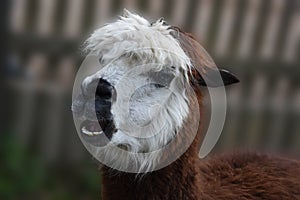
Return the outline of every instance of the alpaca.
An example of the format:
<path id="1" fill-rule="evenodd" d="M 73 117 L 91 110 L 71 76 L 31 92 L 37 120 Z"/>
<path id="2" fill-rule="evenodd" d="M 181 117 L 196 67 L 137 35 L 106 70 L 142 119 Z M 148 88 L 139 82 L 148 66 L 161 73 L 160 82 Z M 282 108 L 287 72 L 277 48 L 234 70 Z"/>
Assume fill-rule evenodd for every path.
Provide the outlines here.
<path id="1" fill-rule="evenodd" d="M 72 105 L 72 110 L 75 115 L 85 119 L 80 126 L 81 138 L 87 142 L 87 146 L 94 146 L 93 155 L 105 164 L 101 167 L 102 177 L 102 196 L 104 200 L 125 199 L 153 200 L 170 199 L 212 200 L 221 199 L 300 199 L 300 165 L 299 161 L 263 154 L 243 152 L 213 156 L 203 159 L 199 159 L 199 149 L 205 136 L 203 125 L 206 115 L 202 103 L 203 95 L 201 91 L 207 87 L 217 87 L 237 83 L 238 79 L 232 74 L 225 70 L 218 69 L 209 55 L 191 34 L 184 32 L 180 28 L 169 25 L 162 19 L 150 24 L 146 19 L 126 11 L 120 19 L 97 30 L 90 36 L 85 45 L 86 51 L 98 56 L 102 68 L 97 72 L 84 78 L 81 85 L 82 92 Z M 221 76 L 221 82 L 212 77 L 217 73 Z"/>

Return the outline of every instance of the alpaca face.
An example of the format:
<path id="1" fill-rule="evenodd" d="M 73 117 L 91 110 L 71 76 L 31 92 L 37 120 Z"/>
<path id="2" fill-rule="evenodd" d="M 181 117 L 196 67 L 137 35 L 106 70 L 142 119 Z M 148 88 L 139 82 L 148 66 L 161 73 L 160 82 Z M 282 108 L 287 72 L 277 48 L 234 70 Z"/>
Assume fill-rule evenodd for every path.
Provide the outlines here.
<path id="1" fill-rule="evenodd" d="M 141 59 L 138 57 L 133 58 L 132 52 L 130 55 L 124 55 L 103 67 L 103 68 L 89 76 L 83 78 L 79 95 L 73 103 L 72 108 L 73 112 L 81 119 L 79 131 L 82 139 L 93 148 L 94 155 L 104 163 L 118 170 L 132 172 L 144 172 L 151 171 L 158 167 L 162 167 L 160 158 L 166 154 L 161 152 L 169 152 L 169 145 L 178 135 L 189 112 L 189 99 L 188 82 L 185 71 L 180 68 L 168 63 L 152 63 L 146 58 Z M 175 158 L 181 154 L 172 154 L 168 159 Z"/>
<path id="2" fill-rule="evenodd" d="M 95 103 L 84 104 L 84 108 L 81 108 L 83 117 L 88 120 L 83 122 L 81 129 L 82 134 L 90 136 L 105 134 L 109 142 L 125 150 L 138 153 L 143 152 L 151 152 L 159 149 L 168 144 L 182 125 L 184 120 L 188 113 L 188 100 L 185 89 L 186 80 L 183 73 L 179 71 L 173 66 L 166 65 L 159 63 L 149 63 L 143 59 L 136 58 L 132 61 L 132 55 L 127 56 L 125 55 L 109 64 L 95 74 L 84 79 L 82 83 L 82 92 L 86 101 L 89 102 L 95 101 Z M 93 116 L 93 109 L 95 114 Z"/>
<path id="3" fill-rule="evenodd" d="M 84 72 L 82 76 L 81 68 L 85 71 L 85 67 L 81 66 L 74 85 L 72 109 L 76 127 L 85 146 L 99 161 L 108 166 L 117 170 L 135 173 L 147 172 L 159 169 L 168 165 L 180 157 L 188 148 L 193 141 L 198 131 L 200 116 L 198 100 L 190 83 L 198 89 L 198 85 L 217 87 L 237 82 L 236 78 L 227 71 L 219 71 L 210 57 L 200 44 L 187 34 L 167 25 L 161 19 L 152 24 L 140 16 L 126 12 L 118 21 L 108 24 L 94 32 L 86 42 L 85 49 L 90 55 L 86 58 L 96 57 L 91 73 Z M 216 100 L 221 100 L 222 103 L 211 101 L 212 105 L 219 108 L 219 112 L 212 112 L 212 121 L 215 126 L 209 126 L 207 132 L 217 134 L 207 134 L 214 138 L 208 137 L 207 142 L 203 142 L 205 156 L 211 150 L 220 135 L 225 117 L 226 107 L 226 100 L 224 87 L 220 96 L 211 97 Z M 210 95 L 216 94 L 213 91 Z"/>
<path id="4" fill-rule="evenodd" d="M 95 31 L 86 42 L 86 50 L 98 59 L 97 70 L 88 76 L 81 78 L 81 89 L 72 105 L 73 113 L 80 122 L 79 129 L 82 140 L 95 157 L 105 164 L 122 171 L 139 172 L 151 171 L 165 166 L 170 163 L 159 164 L 161 157 L 174 158 L 171 162 L 184 153 L 179 151 L 171 156 L 167 156 L 162 152 L 176 137 L 189 113 L 188 71 L 191 65 L 189 57 L 184 52 L 177 40 L 170 33 L 169 26 L 160 20 L 151 24 L 143 18 L 128 12 L 116 22 L 107 25 Z"/>

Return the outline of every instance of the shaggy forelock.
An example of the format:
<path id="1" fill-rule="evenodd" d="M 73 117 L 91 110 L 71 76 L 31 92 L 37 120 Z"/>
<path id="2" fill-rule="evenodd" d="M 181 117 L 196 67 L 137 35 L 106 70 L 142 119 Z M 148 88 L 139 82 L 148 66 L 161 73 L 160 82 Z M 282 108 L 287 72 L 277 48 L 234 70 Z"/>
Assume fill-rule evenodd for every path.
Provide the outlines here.
<path id="1" fill-rule="evenodd" d="M 131 13 L 125 10 L 124 15 L 120 17 L 120 19 L 113 23 L 107 24 L 103 27 L 98 29 L 89 37 L 85 43 L 84 49 L 87 53 L 91 53 L 100 56 L 102 64 L 105 65 L 113 60 L 117 59 L 126 54 L 133 54 L 139 58 L 146 59 L 145 62 L 161 63 L 180 68 L 186 71 L 191 65 L 189 57 L 185 54 L 178 41 L 170 34 L 171 30 L 169 25 L 166 25 L 161 19 L 152 24 L 145 19 L 137 15 Z"/>

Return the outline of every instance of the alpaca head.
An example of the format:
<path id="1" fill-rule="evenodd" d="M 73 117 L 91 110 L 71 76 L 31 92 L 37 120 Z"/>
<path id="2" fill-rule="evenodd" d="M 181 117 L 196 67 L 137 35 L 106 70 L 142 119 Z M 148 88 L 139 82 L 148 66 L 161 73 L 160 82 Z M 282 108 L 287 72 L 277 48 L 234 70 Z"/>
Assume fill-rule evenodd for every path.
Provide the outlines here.
<path id="1" fill-rule="evenodd" d="M 169 26 L 161 19 L 152 24 L 140 16 L 126 12 L 117 22 L 108 24 L 94 32 L 86 42 L 85 49 L 99 60 L 97 71 L 82 79 L 81 83 L 81 92 L 73 103 L 72 108 L 74 114 L 81 119 L 79 129 L 82 139 L 86 141 L 88 146 L 93 149 L 93 154 L 107 165 L 120 170 L 134 172 L 144 172 L 156 169 L 163 158 L 161 149 L 165 149 L 182 131 L 183 127 L 187 122 L 187 117 L 199 118 L 199 107 L 195 103 L 191 108 L 191 102 L 198 99 L 193 90 L 198 90 L 198 85 L 206 85 L 217 86 L 224 83 L 213 81 L 213 71 L 218 71 L 213 62 L 202 47 L 190 36 L 177 28 Z M 221 76 L 225 83 L 232 83 L 237 80 L 226 71 L 221 71 Z M 199 122 L 197 122 L 190 141 L 186 142 L 186 150 L 196 134 Z M 177 140 L 177 145 L 181 145 Z"/>

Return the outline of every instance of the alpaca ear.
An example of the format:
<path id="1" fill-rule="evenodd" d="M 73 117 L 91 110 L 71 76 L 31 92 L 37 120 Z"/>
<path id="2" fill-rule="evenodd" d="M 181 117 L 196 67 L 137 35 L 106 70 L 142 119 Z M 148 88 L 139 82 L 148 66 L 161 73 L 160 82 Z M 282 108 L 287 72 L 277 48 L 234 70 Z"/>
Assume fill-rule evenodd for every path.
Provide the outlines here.
<path id="1" fill-rule="evenodd" d="M 196 77 L 197 81 L 198 84 L 202 86 L 213 87 L 219 87 L 225 85 L 229 85 L 240 82 L 238 78 L 230 72 L 224 69 L 218 69 L 220 70 L 215 69 L 213 70 L 208 70 L 205 74 L 201 75 L 198 72 L 198 76 Z M 219 73 L 221 77 L 222 81 L 217 78 L 218 77 L 219 77 L 217 73 Z M 204 76 L 206 77 L 203 77 Z"/>
<path id="2" fill-rule="evenodd" d="M 181 30 L 180 28 L 173 26 L 169 29 L 174 30 L 170 33 L 174 38 L 178 40 L 179 43 L 183 50 L 187 55 L 190 59 L 193 67 L 191 74 L 194 84 L 203 86 L 212 87 L 220 87 L 220 86 L 233 84 L 239 82 L 238 78 L 227 70 L 217 68 L 213 60 L 203 47 L 197 42 L 194 36 Z M 203 72 L 201 74 L 198 72 Z"/>

